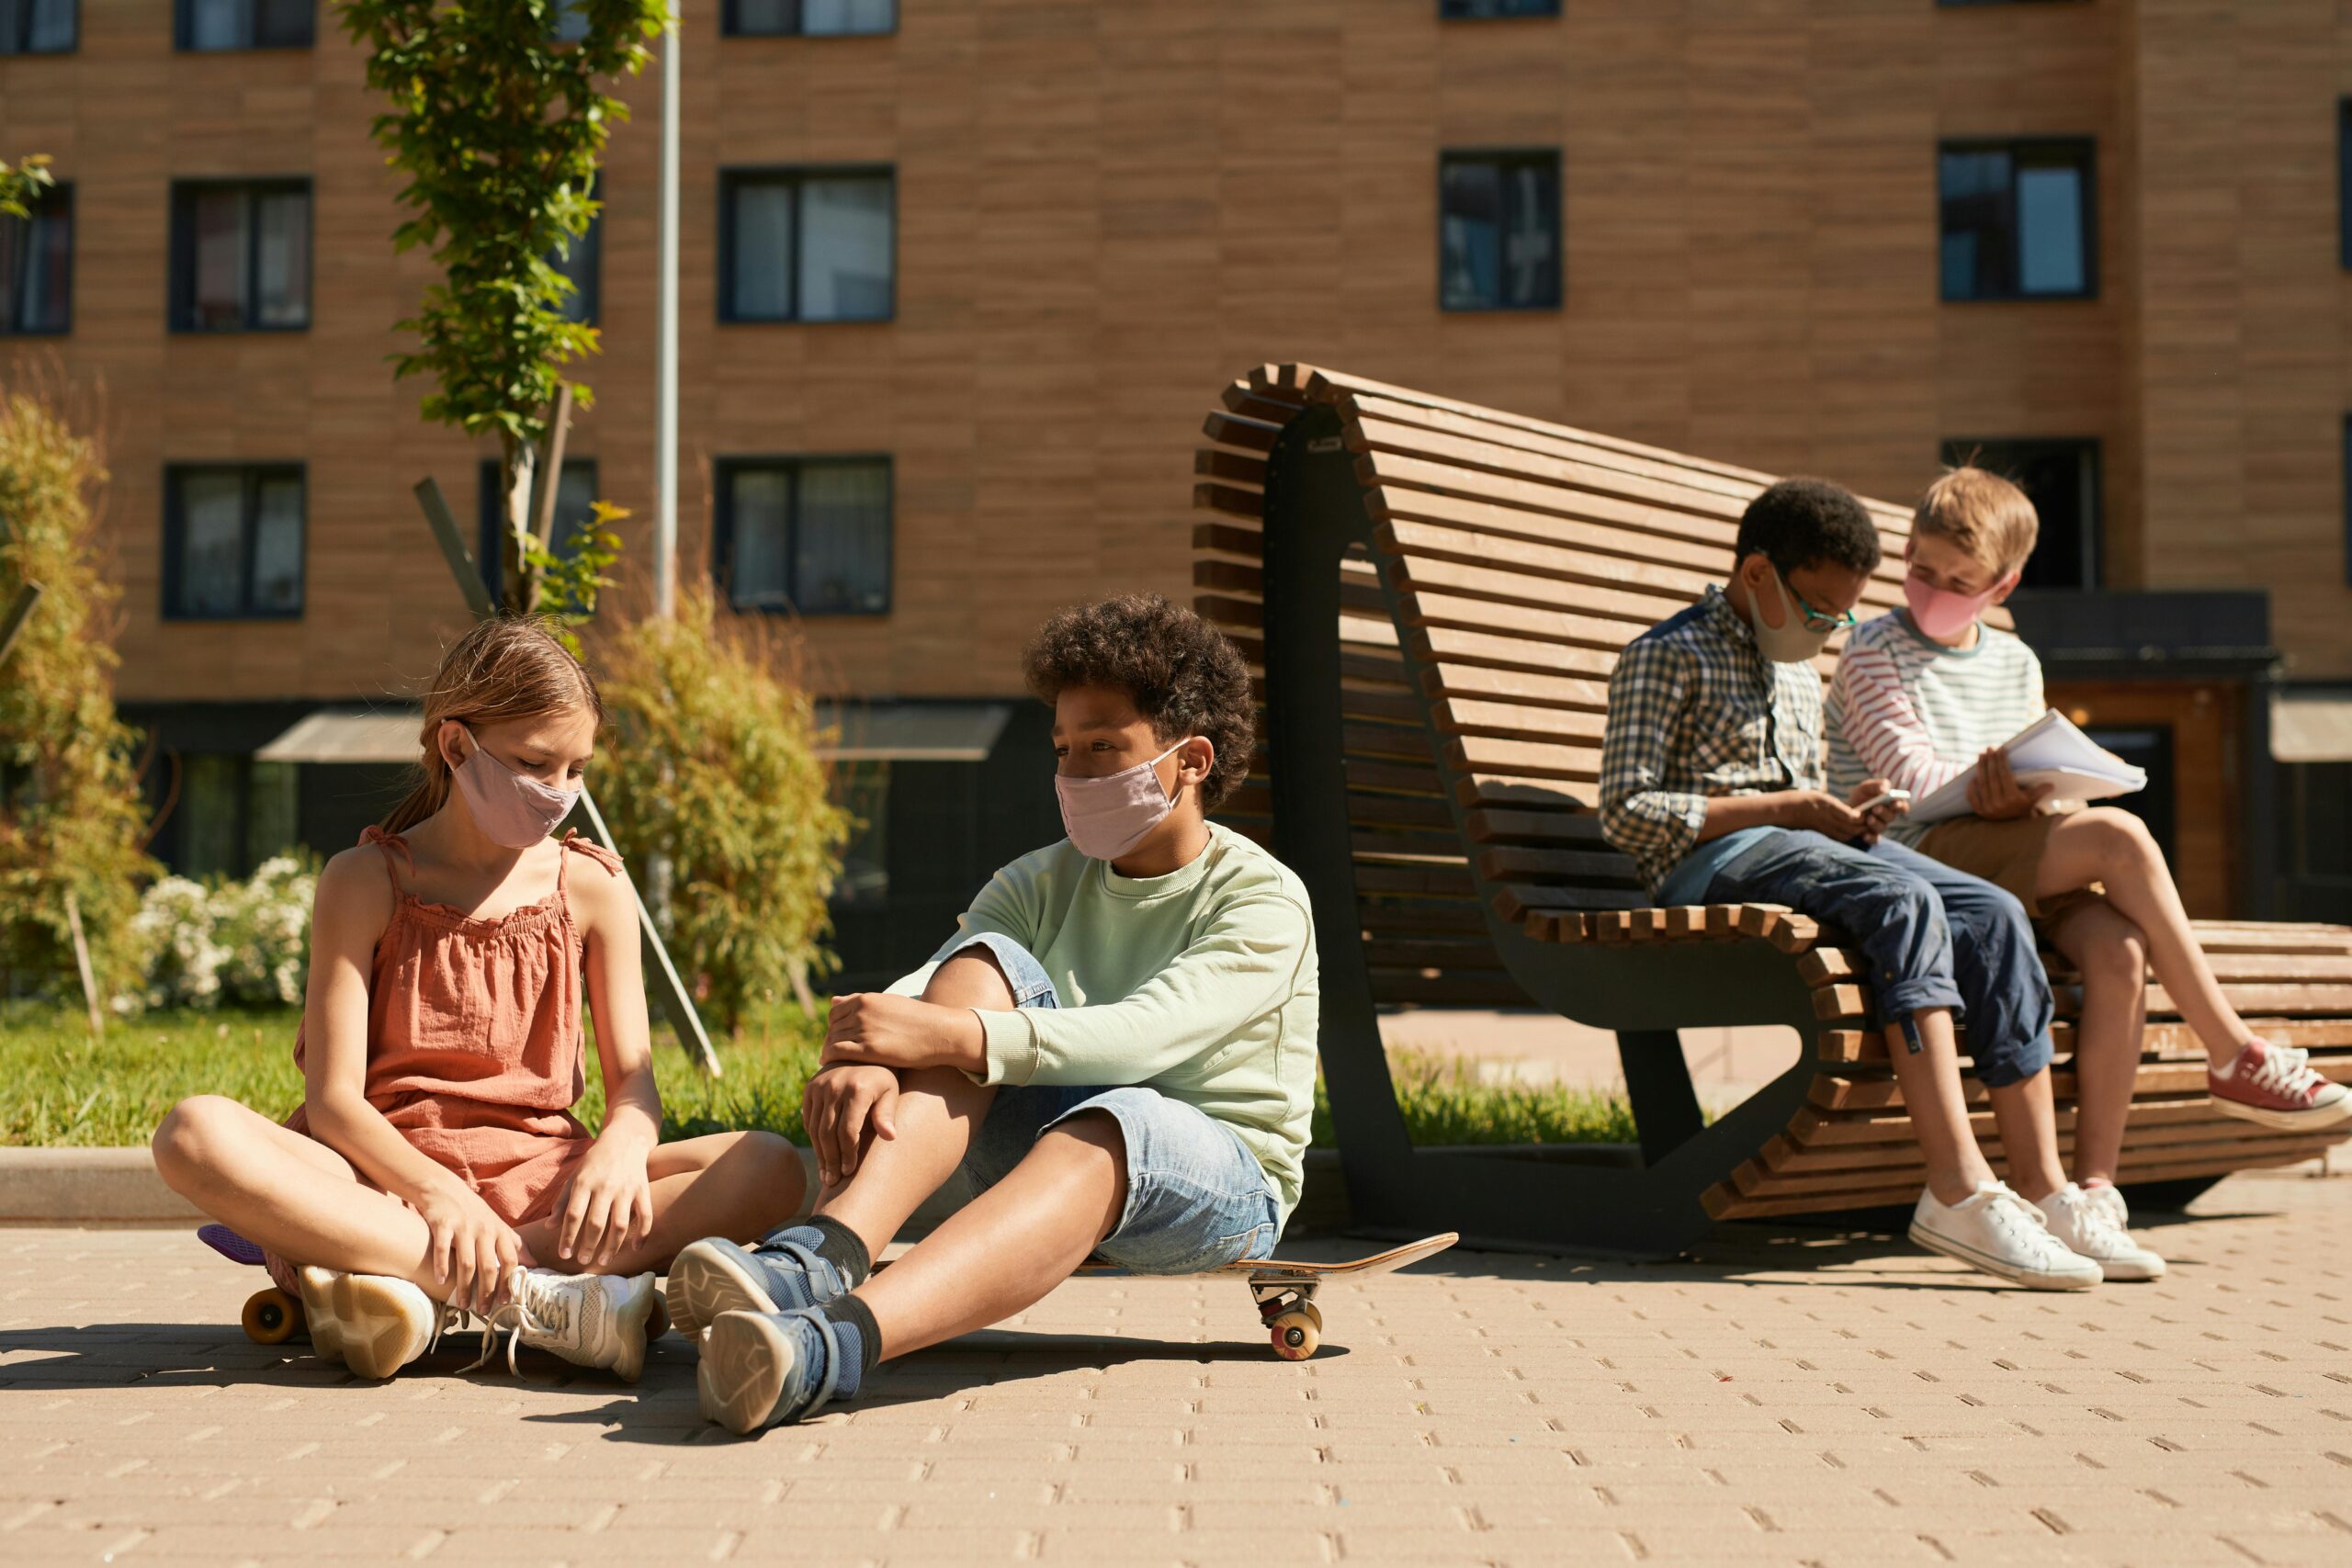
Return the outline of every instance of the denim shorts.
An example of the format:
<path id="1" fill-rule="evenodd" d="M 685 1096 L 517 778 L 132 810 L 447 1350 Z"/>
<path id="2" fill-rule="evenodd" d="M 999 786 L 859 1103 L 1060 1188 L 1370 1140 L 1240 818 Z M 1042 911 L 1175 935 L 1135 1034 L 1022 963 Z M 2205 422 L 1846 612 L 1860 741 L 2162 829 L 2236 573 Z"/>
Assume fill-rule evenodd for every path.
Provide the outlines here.
<path id="1" fill-rule="evenodd" d="M 1233 1130 L 1194 1107 L 1144 1087 L 1031 1086 L 1000 1087 L 951 1184 L 967 1199 L 1008 1176 L 1044 1134 L 1072 1117 L 1090 1112 L 1108 1114 L 1120 1127 L 1125 1152 L 1126 1199 L 1119 1223 L 1096 1248 L 1097 1256 L 1139 1274 L 1189 1274 L 1271 1255 L 1280 1229 L 1279 1201 L 1258 1161 Z M 980 933 L 950 944 L 934 963 L 978 946 L 989 950 L 1008 981 L 1018 1007 L 1057 1008 L 1057 988 L 1035 958 L 1016 942 L 1000 933 Z"/>

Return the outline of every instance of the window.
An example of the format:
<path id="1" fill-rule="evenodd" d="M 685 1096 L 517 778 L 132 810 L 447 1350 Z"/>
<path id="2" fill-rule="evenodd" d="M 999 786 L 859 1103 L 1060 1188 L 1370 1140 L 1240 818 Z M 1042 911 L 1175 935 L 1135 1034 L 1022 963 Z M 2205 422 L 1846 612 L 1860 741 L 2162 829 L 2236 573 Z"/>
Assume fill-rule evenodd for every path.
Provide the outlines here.
<path id="1" fill-rule="evenodd" d="M 173 869 L 189 877 L 248 876 L 264 860 L 296 846 L 299 840 L 300 793 L 299 764 L 262 761 L 245 754 L 204 752 L 182 756 L 179 797 L 174 812 L 176 840 Z"/>
<path id="2" fill-rule="evenodd" d="M 78 0 L 0 0 L 0 56 L 73 52 L 78 42 Z"/>
<path id="3" fill-rule="evenodd" d="M 164 615 L 166 619 L 289 618 L 300 615 L 303 603 L 305 479 L 298 465 L 186 465 L 166 468 Z"/>
<path id="4" fill-rule="evenodd" d="M 1950 301 L 2097 296 L 2094 186 L 2095 147 L 2088 139 L 2024 142 L 1946 142 L 1940 147 L 1941 299 Z"/>
<path id="5" fill-rule="evenodd" d="M 310 325 L 311 257 L 311 193 L 308 180 L 181 183 L 173 187 L 171 325 L 183 332 L 303 330 Z"/>
<path id="6" fill-rule="evenodd" d="M 891 33 L 897 28 L 897 0 L 726 0 L 723 32 L 736 36 L 835 36 Z"/>
<path id="7" fill-rule="evenodd" d="M 584 0 L 558 0 L 551 33 L 552 40 L 559 42 L 580 42 L 587 38 L 590 28 L 590 19 L 584 7 Z"/>
<path id="8" fill-rule="evenodd" d="M 877 909 L 887 907 L 889 893 L 888 811 L 891 762 L 886 760 L 844 760 L 834 764 L 832 788 L 836 803 L 851 813 L 855 821 L 842 852 L 839 874 L 829 894 L 829 902 L 837 909 Z"/>
<path id="9" fill-rule="evenodd" d="M 1451 311 L 1557 308 L 1562 299 L 1560 160 L 1557 151 L 1443 153 L 1440 168 L 1441 307 Z"/>
<path id="10" fill-rule="evenodd" d="M 2094 440 L 2021 439 L 1953 440 L 1943 443 L 1943 462 L 1952 465 L 1971 463 L 2017 482 L 2035 506 L 2040 525 L 2037 546 L 2021 574 L 2021 586 L 2031 589 L 2088 589 L 2099 586 L 2102 574 L 2102 509 L 2099 444 Z"/>
<path id="11" fill-rule="evenodd" d="M 598 321 L 601 261 L 601 233 L 602 209 L 593 215 L 586 231 L 548 256 L 548 264 L 572 282 L 573 289 L 563 298 L 560 312 L 569 321 L 594 326 Z"/>
<path id="12" fill-rule="evenodd" d="M 1560 16 L 1560 0 L 1439 0 L 1439 15 L 1442 19 L 1479 19 L 1532 17 L 1551 17 Z"/>
<path id="13" fill-rule="evenodd" d="M 718 468 L 718 515 L 714 536 L 714 574 L 731 604 L 739 610 L 788 611 L 802 615 L 888 614 L 890 596 L 892 486 L 888 458 L 723 459 Z"/>
<path id="14" fill-rule="evenodd" d="M 721 173 L 720 319 L 736 322 L 883 321 L 893 316 L 895 289 L 895 175 L 887 170 L 730 171 Z"/>
<path id="15" fill-rule="evenodd" d="M 0 215 L 0 335 L 63 333 L 70 330 L 74 226 L 72 188 L 63 185 L 47 187 L 28 208 L 28 218 Z"/>
<path id="16" fill-rule="evenodd" d="M 179 0 L 175 29 L 177 48 L 187 51 L 212 51 L 277 48 L 309 48 L 314 43 L 315 0 Z"/>
<path id="17" fill-rule="evenodd" d="M 2339 99 L 2338 129 L 2339 136 L 2339 197 L 2340 265 L 2352 271 L 2352 97 Z"/>
<path id="18" fill-rule="evenodd" d="M 594 519 L 594 503 L 598 498 L 598 469 L 594 458 L 566 458 L 559 479 L 551 531 L 552 550 L 560 558 L 569 558 L 579 550 L 579 527 Z M 500 462 L 493 457 L 481 463 L 479 486 L 480 508 L 478 562 L 484 583 L 495 601 L 503 592 L 503 511 L 499 491 Z"/>

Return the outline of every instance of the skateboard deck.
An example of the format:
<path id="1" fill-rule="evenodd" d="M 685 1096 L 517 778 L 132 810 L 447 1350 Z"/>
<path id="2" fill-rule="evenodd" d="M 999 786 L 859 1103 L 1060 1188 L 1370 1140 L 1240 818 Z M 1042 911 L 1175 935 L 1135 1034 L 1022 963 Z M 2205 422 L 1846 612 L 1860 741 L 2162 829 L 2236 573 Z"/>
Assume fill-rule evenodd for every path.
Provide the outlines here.
<path id="1" fill-rule="evenodd" d="M 1335 1279 L 1382 1274 L 1401 1269 L 1442 1252 L 1458 1242 L 1458 1233 L 1442 1233 L 1363 1258 L 1335 1262 L 1272 1258 L 1238 1260 L 1196 1275 L 1163 1276 L 1143 1275 L 1103 1259 L 1091 1258 L 1075 1271 L 1081 1277 L 1144 1278 L 1189 1278 L 1239 1277 L 1250 1289 L 1276 1355 L 1287 1360 L 1304 1360 L 1317 1349 L 1324 1319 L 1314 1299 L 1321 1284 Z"/>

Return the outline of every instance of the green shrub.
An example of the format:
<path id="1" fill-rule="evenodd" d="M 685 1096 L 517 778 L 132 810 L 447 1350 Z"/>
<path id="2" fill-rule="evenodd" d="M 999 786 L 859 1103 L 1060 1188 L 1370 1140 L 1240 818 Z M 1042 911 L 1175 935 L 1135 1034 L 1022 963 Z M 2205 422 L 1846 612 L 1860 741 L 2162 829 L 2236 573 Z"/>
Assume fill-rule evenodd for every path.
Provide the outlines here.
<path id="1" fill-rule="evenodd" d="M 650 618 L 616 629 L 594 648 L 592 662 L 614 724 L 606 752 L 595 773 L 596 795 L 618 844 L 640 863 L 659 855 L 671 872 L 663 931 L 673 959 L 725 1032 L 736 1032 L 752 1011 L 789 995 L 795 980 L 831 970 L 829 897 L 852 818 L 830 799 L 811 699 L 797 677 L 797 644 L 757 623 L 723 623 L 707 592 L 682 592 L 674 619 Z"/>
<path id="2" fill-rule="evenodd" d="M 110 689 L 117 657 L 108 639 L 108 619 L 119 591 L 100 573 L 89 496 L 106 477 L 94 440 L 77 434 L 55 408 L 35 393 L 0 389 L 0 611 L 12 604 L 24 581 L 38 581 L 45 590 L 0 676 L 0 967 L 28 975 L 45 991 L 75 987 L 66 897 L 76 900 L 102 996 L 136 982 L 138 886 L 161 870 L 142 851 L 145 815 L 130 761 L 133 734 L 118 717 Z"/>

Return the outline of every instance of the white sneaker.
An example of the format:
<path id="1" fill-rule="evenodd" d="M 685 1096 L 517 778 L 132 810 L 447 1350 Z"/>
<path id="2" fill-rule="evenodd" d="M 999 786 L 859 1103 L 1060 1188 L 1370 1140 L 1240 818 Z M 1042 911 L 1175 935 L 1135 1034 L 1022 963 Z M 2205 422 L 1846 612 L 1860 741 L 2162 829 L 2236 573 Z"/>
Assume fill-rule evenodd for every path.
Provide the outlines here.
<path id="1" fill-rule="evenodd" d="M 2099 1284 L 2104 1273 L 2098 1262 L 2076 1255 L 2052 1235 L 2041 1210 L 1998 1180 L 1987 1179 L 1965 1201 L 1948 1206 L 1937 1200 L 1931 1190 L 1921 1193 L 1908 1234 L 1915 1243 L 1963 1262 L 1982 1271 L 2033 1288 L 2055 1290 L 2086 1289 Z"/>
<path id="2" fill-rule="evenodd" d="M 2093 1188 L 2080 1189 L 2087 1201 L 2106 1215 L 2109 1222 L 2120 1229 L 2128 1229 L 2130 1223 L 2128 1205 L 2120 1189 L 2110 1182 Z"/>
<path id="3" fill-rule="evenodd" d="M 2112 1209 L 2123 1207 L 2119 1194 L 2111 1205 L 2070 1181 L 2038 1202 L 2052 1235 L 2073 1253 L 2098 1262 L 2105 1280 L 2140 1281 L 2159 1280 L 2166 1270 L 2163 1258 L 2135 1241 L 2127 1229 L 2112 1217 Z M 2110 1187 L 2097 1190 L 2099 1193 L 2114 1193 Z"/>
<path id="4" fill-rule="evenodd" d="M 315 1349 L 322 1356 L 339 1356 L 355 1374 L 368 1379 L 385 1379 L 421 1356 L 438 1337 L 442 1310 L 413 1282 L 391 1277 L 350 1273 L 312 1266 L 300 1269 L 299 1284 L 308 1331 Z"/>
<path id="5" fill-rule="evenodd" d="M 485 1365 L 495 1348 L 495 1333 L 508 1330 L 508 1363 L 512 1373 L 519 1344 L 531 1344 L 582 1366 L 612 1370 L 625 1381 L 635 1382 L 643 1370 L 650 1318 L 659 1299 L 651 1271 L 632 1277 L 563 1274 L 517 1266 L 509 1273 L 503 1296 L 488 1316 L 482 1354 L 474 1366 Z"/>

